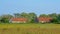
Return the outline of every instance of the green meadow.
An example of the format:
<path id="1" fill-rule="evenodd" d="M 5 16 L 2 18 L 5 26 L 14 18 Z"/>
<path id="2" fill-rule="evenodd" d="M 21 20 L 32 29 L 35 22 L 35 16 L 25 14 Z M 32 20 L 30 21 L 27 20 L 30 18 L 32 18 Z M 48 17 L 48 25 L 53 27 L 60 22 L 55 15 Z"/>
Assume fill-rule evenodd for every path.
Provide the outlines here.
<path id="1" fill-rule="evenodd" d="M 60 34 L 60 24 L 0 24 L 0 34 Z"/>

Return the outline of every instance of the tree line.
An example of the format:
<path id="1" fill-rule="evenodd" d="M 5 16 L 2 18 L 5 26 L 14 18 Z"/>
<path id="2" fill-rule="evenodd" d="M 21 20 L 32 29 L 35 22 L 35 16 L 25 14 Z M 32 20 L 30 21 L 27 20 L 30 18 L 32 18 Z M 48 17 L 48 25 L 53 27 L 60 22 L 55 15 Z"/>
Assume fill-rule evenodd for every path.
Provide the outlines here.
<path id="1" fill-rule="evenodd" d="M 50 17 L 54 19 L 50 22 L 52 23 L 56 23 L 59 24 L 60 22 L 60 14 L 53 13 L 51 14 L 41 14 L 38 16 L 34 13 L 27 13 L 23 12 L 21 13 L 15 13 L 12 15 L 8 14 L 0 16 L 0 23 L 9 23 L 9 20 L 14 17 L 18 18 L 22 18 L 20 17 L 24 18 L 28 18 L 29 19 L 29 23 L 36 23 L 34 22 L 38 20 L 37 19 L 39 17 Z M 36 20 L 35 20 L 35 19 L 36 19 Z"/>

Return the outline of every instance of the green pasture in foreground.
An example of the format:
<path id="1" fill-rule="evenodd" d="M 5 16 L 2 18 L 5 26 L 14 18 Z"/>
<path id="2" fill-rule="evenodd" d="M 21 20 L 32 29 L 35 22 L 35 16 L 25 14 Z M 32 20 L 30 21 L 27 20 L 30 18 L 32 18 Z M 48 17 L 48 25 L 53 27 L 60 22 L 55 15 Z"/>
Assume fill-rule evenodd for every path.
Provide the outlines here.
<path id="1" fill-rule="evenodd" d="M 0 24 L 0 34 L 60 34 L 60 24 Z"/>
<path id="2" fill-rule="evenodd" d="M 21 27 L 25 28 L 29 28 L 30 27 L 35 28 L 39 27 L 42 28 L 60 28 L 60 24 L 0 24 L 0 28 L 18 28 L 16 27 L 21 28 Z"/>

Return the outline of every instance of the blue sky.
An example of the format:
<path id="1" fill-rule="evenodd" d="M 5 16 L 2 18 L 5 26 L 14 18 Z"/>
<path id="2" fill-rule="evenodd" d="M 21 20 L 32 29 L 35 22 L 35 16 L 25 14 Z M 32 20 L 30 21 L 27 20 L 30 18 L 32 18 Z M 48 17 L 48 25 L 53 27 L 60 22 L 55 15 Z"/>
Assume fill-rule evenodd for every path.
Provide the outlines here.
<path id="1" fill-rule="evenodd" d="M 17 13 L 28 12 L 26 13 L 33 12 L 37 14 L 37 15 L 44 14 L 56 13 L 60 13 L 60 0 L 0 0 L 0 15 L 5 14 L 10 14 Z"/>

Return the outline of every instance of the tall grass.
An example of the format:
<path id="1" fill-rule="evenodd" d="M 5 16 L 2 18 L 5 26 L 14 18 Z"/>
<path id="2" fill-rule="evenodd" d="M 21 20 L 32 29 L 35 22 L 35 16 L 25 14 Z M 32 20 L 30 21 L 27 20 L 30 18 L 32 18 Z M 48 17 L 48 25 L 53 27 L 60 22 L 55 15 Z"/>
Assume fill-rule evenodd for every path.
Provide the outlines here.
<path id="1" fill-rule="evenodd" d="M 60 34 L 60 24 L 0 24 L 0 34 Z"/>

